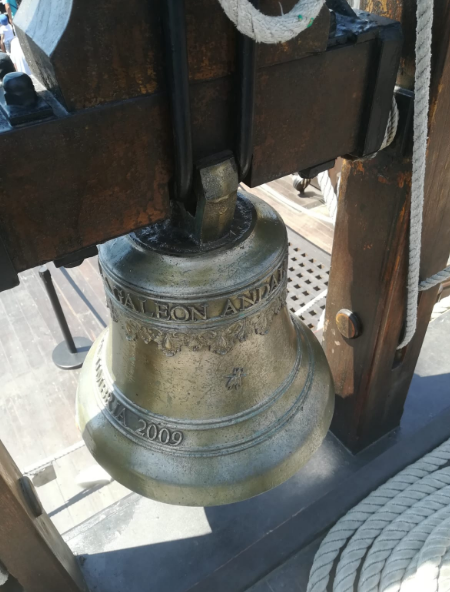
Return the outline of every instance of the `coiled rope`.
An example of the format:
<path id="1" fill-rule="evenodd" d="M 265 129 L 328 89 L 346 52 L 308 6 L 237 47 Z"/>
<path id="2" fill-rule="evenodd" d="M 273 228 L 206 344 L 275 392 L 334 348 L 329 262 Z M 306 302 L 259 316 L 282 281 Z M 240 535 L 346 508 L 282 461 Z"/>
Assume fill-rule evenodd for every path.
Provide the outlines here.
<path id="1" fill-rule="evenodd" d="M 388 592 L 430 592 L 434 590 L 441 592 L 450 588 L 435 587 L 450 581 L 450 555 L 449 524 L 445 522 L 450 516 L 450 468 L 445 466 L 450 462 L 450 441 L 447 441 L 432 452 L 405 469 L 371 494 L 354 508 L 331 529 L 323 541 L 316 555 L 311 571 L 307 592 Z M 335 570 L 335 577 L 331 586 L 330 577 Z M 447 530 L 441 528 L 445 523 Z"/>
<path id="2" fill-rule="evenodd" d="M 301 32 L 310 27 L 324 4 L 324 0 L 300 0 L 289 13 L 274 17 L 263 14 L 248 0 L 219 0 L 222 7 L 228 17 L 241 33 L 259 43 L 273 44 L 286 42 L 298 36 Z"/>
<path id="3" fill-rule="evenodd" d="M 328 210 L 329 215 L 334 226 L 336 220 L 337 213 L 338 197 L 339 191 L 335 191 L 329 175 L 327 171 L 318 174 L 317 178 L 321 192 L 324 198 L 325 204 Z"/>

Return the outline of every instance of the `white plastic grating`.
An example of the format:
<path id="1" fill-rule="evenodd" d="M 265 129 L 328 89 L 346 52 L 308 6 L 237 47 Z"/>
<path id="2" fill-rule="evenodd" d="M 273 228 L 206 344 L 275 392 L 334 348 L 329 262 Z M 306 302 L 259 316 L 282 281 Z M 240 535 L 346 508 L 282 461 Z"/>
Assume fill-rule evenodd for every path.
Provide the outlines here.
<path id="1" fill-rule="evenodd" d="M 292 231 L 288 229 L 289 243 L 288 286 L 288 293 L 287 302 L 290 310 L 293 314 L 328 288 L 331 256 L 326 253 L 308 241 Z M 321 315 L 325 309 L 326 296 L 319 300 L 308 310 L 303 313 L 299 318 L 313 331 L 317 330 Z"/>

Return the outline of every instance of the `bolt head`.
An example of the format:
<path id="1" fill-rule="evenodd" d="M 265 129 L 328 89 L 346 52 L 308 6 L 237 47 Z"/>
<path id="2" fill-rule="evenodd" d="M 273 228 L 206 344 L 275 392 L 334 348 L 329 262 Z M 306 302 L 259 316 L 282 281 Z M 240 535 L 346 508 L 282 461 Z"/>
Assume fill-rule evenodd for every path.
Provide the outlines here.
<path id="1" fill-rule="evenodd" d="M 353 339 L 359 337 L 362 331 L 362 326 L 359 318 L 357 314 L 347 309 L 341 309 L 336 316 L 336 321 L 337 327 L 342 336 L 348 339 Z"/>

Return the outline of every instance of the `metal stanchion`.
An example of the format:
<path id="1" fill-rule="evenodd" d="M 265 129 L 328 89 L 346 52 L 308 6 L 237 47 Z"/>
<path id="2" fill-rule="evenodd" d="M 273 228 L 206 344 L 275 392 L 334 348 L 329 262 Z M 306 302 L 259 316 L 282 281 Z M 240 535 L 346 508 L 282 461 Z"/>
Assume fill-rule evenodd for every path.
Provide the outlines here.
<path id="1" fill-rule="evenodd" d="M 84 337 L 77 337 L 73 338 L 69 328 L 53 283 L 51 274 L 47 267 L 44 265 L 39 268 L 39 275 L 41 278 L 48 295 L 60 327 L 64 337 L 64 341 L 58 344 L 52 353 L 53 362 L 60 368 L 65 369 L 76 369 L 81 367 L 92 344 L 90 340 Z"/>

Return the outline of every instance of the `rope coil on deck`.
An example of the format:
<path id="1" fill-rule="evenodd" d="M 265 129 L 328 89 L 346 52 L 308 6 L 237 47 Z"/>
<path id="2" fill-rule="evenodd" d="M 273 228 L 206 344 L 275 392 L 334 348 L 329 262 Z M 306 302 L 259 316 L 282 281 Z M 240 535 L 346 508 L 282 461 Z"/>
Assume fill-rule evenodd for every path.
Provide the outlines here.
<path id="1" fill-rule="evenodd" d="M 371 494 L 338 522 L 328 533 L 317 552 L 311 571 L 307 592 L 437 592 L 450 591 L 450 466 L 450 440 L 405 469 Z M 336 575 L 330 582 L 332 572 Z"/>

